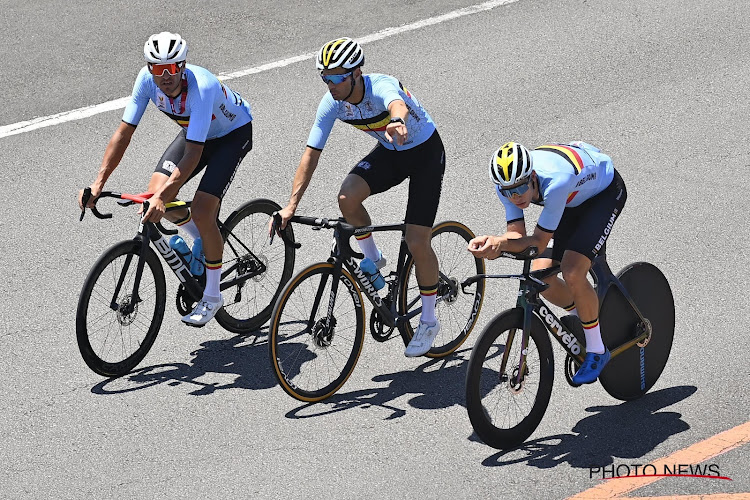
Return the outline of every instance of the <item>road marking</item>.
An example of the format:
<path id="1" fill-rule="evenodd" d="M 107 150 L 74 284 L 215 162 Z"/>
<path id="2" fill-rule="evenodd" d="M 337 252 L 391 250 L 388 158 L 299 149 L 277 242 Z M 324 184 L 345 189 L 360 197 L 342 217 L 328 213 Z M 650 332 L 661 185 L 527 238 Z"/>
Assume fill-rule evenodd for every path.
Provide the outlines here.
<path id="1" fill-rule="evenodd" d="M 659 470 L 663 470 L 663 464 L 671 466 L 675 464 L 698 464 L 736 448 L 750 443 L 750 421 L 711 437 L 652 463 Z M 569 498 L 568 500 L 581 500 L 627 498 L 622 496 L 634 490 L 638 489 L 664 478 L 642 476 L 630 478 L 621 478 L 611 481 L 606 481 L 590 489 Z M 696 495 L 657 497 L 648 497 L 652 500 L 671 498 L 676 498 L 682 500 L 705 499 L 717 500 L 724 499 L 738 500 L 742 498 L 750 498 L 750 493 L 739 493 L 737 494 Z M 639 496 L 638 500 L 645 500 Z"/>
<path id="2" fill-rule="evenodd" d="M 29 120 L 7 125 L 0 126 L 0 138 L 6 137 L 92 116 L 101 113 L 124 108 L 131 97 L 125 97 L 119 99 Z M 355 39 L 361 44 L 366 44 L 400 34 L 456 19 L 465 16 L 490 10 L 498 7 L 516 2 L 520 0 L 492 0 L 467 7 L 398 27 L 392 27 Z M 223 80 L 230 80 L 283 67 L 314 58 L 318 52 L 312 52 L 269 63 L 255 67 L 230 73 L 216 75 Z"/>

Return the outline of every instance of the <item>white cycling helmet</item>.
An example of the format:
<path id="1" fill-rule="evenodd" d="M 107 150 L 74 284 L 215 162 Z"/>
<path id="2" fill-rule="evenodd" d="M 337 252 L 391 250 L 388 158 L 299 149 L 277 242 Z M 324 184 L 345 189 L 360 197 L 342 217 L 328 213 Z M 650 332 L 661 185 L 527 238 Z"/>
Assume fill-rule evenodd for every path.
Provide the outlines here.
<path id="1" fill-rule="evenodd" d="M 329 41 L 323 45 L 319 51 L 316 58 L 316 66 L 318 70 L 333 69 L 340 67 L 346 69 L 353 69 L 364 64 L 364 54 L 359 44 L 350 38 L 345 37 Z"/>
<path id="2" fill-rule="evenodd" d="M 182 62 L 186 60 L 188 50 L 187 43 L 179 34 L 167 32 L 161 32 L 150 36 L 144 46 L 144 55 L 147 62 L 151 64 L 166 64 Z"/>
<path id="3" fill-rule="evenodd" d="M 528 178 L 531 174 L 533 167 L 532 162 L 532 158 L 528 150 L 520 144 L 513 142 L 508 142 L 496 151 L 491 158 L 489 166 L 490 179 L 502 189 L 514 185 Z"/>

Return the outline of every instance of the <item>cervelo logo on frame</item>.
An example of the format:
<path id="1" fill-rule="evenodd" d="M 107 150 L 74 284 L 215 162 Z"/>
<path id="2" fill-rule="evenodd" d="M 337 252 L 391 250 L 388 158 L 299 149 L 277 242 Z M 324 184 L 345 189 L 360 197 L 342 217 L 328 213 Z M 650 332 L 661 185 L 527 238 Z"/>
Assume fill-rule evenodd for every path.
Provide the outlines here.
<path id="1" fill-rule="evenodd" d="M 568 346 L 570 352 L 576 355 L 580 354 L 581 348 L 574 336 L 566 332 L 550 311 L 542 304 L 539 309 L 540 317 L 547 323 L 548 327 L 557 337 L 561 339 L 564 345 Z"/>

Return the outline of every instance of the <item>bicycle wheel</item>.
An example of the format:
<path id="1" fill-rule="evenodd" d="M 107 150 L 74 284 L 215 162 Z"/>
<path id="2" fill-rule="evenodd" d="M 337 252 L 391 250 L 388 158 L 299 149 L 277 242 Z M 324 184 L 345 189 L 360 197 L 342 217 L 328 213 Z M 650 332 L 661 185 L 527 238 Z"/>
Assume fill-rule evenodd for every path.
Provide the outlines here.
<path id="1" fill-rule="evenodd" d="M 301 401 L 316 402 L 323 400 L 334 394 L 347 380 L 355 367 L 363 346 L 365 330 L 365 315 L 361 294 L 350 274 L 343 268 L 332 312 L 332 320 L 330 326 L 327 321 L 333 278 L 333 265 L 329 263 L 319 263 L 306 268 L 294 277 L 283 290 L 274 308 L 269 335 L 270 358 L 277 378 L 282 388 L 291 396 Z M 317 299 L 317 310 L 313 310 Z"/>
<path id="2" fill-rule="evenodd" d="M 639 262 L 627 266 L 617 276 L 644 317 L 651 324 L 652 334 L 643 344 L 634 346 L 612 358 L 599 377 L 601 384 L 610 395 L 618 399 L 627 401 L 641 397 L 655 384 L 667 363 L 673 341 L 675 322 L 674 300 L 668 281 L 658 268 L 649 263 Z M 621 292 L 613 285 L 607 292 L 600 311 L 600 322 L 603 341 L 610 349 L 619 346 L 637 335 L 639 319 Z"/>
<path id="3" fill-rule="evenodd" d="M 133 290 L 141 245 L 140 241 L 130 240 L 116 244 L 101 255 L 85 280 L 78 302 L 76 321 L 77 342 L 84 361 L 96 373 L 104 376 L 115 377 L 128 373 L 145 357 L 156 339 L 164 314 L 166 299 L 166 287 L 164 273 L 159 259 L 150 247 L 146 249 L 144 266 L 137 295 Z M 120 282 L 119 292 L 115 293 Z"/>
<path id="4" fill-rule="evenodd" d="M 233 285 L 223 289 L 224 306 L 216 313 L 216 319 L 223 328 L 234 333 L 249 333 L 257 330 L 268 321 L 277 297 L 292 275 L 295 258 L 295 249 L 286 245 L 278 238 L 273 246 L 268 244 L 268 222 L 273 212 L 280 210 L 280 206 L 271 200 L 255 199 L 242 205 L 228 217 L 221 230 L 225 243 L 224 247 L 222 271 L 222 285 L 236 281 Z M 293 239 L 292 226 L 288 225 L 284 232 Z"/>
<path id="5" fill-rule="evenodd" d="M 553 356 L 552 347 L 546 331 L 539 318 L 533 316 L 527 349 L 525 376 L 519 385 L 514 385 L 513 380 L 520 370 L 519 363 L 521 352 L 523 320 L 523 309 L 515 308 L 498 315 L 485 327 L 473 349 L 468 365 L 466 384 L 466 405 L 471 423 L 476 433 L 486 444 L 499 449 L 506 449 L 520 445 L 532 434 L 542 420 L 550 399 L 554 376 Z"/>
<path id="6" fill-rule="evenodd" d="M 470 295 L 462 293 L 460 285 L 461 281 L 471 276 L 485 272 L 484 260 L 472 256 L 467 250 L 467 244 L 474 236 L 471 230 L 459 222 L 445 221 L 433 227 L 431 245 L 438 259 L 439 269 L 438 298 L 444 298 L 436 306 L 436 315 L 442 326 L 431 349 L 425 356 L 436 358 L 441 358 L 454 352 L 468 337 L 477 321 L 484 296 L 485 281 L 480 279 L 474 286 L 474 292 Z M 419 286 L 416 279 L 413 257 L 409 256 L 405 264 L 403 276 L 405 276 L 399 299 L 401 314 L 421 305 Z M 403 325 L 402 331 L 407 342 L 411 339 L 419 322 L 419 314 Z"/>

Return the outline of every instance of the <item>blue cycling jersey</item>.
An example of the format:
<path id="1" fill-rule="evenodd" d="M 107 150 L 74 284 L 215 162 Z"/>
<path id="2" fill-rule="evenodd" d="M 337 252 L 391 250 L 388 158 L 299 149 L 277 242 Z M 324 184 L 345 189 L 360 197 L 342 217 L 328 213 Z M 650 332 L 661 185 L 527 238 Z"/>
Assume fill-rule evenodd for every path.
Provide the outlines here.
<path id="1" fill-rule="evenodd" d="M 145 66 L 140 72 L 136 80 L 130 100 L 126 106 L 122 120 L 136 127 L 142 117 L 149 100 L 156 104 L 157 108 L 186 130 L 186 140 L 202 144 L 207 140 L 223 137 L 230 132 L 252 121 L 250 104 L 238 94 L 222 83 L 210 71 L 198 66 L 187 64 L 183 72 L 181 95 L 173 99 L 166 95 L 158 88 L 150 71 Z"/>
<path id="2" fill-rule="evenodd" d="M 611 182 L 614 176 L 614 168 L 611 158 L 603 153 L 596 147 L 581 141 L 577 141 L 567 144 L 552 144 L 541 146 L 530 152 L 539 184 L 540 200 L 531 202 L 543 206 L 537 225 L 543 230 L 553 232 L 557 228 L 566 207 L 575 207 L 603 191 Z M 499 185 L 495 191 L 505 207 L 507 223 L 524 219 L 523 211 L 500 193 Z"/>
<path id="3" fill-rule="evenodd" d="M 365 89 L 362 101 L 357 104 L 334 100 L 330 92 L 326 93 L 319 104 L 314 124 L 310 132 L 307 144 L 311 148 L 322 150 L 337 118 L 350 124 L 376 138 L 388 150 L 407 150 L 419 145 L 428 140 L 435 130 L 435 125 L 432 119 L 416 98 L 394 77 L 381 74 L 362 75 Z M 388 105 L 395 100 L 403 100 L 409 110 L 406 122 L 408 133 L 407 141 L 401 146 L 389 142 L 384 135 L 390 119 Z"/>

